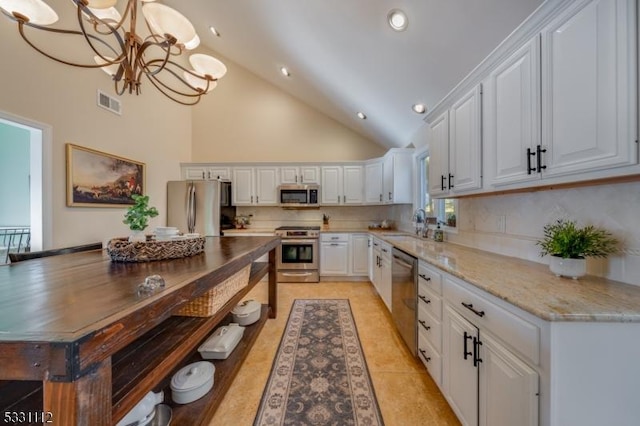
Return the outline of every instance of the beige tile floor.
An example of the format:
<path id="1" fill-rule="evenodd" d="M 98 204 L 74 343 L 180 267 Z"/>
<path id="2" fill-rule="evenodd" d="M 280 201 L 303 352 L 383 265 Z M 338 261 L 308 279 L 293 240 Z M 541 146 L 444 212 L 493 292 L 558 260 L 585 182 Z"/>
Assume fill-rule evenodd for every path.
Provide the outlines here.
<path id="1" fill-rule="evenodd" d="M 349 298 L 368 366 L 383 417 L 387 426 L 412 426 L 459 425 L 458 421 L 435 384 L 419 361 L 410 355 L 395 328 L 389 313 L 369 282 L 349 282 L 327 283 L 323 282 L 318 284 L 280 284 L 278 290 L 278 317 L 267 322 L 209 426 L 237 426 L 252 425 L 291 306 L 294 299 L 331 298 Z M 247 297 L 266 302 L 266 287 L 260 283 Z"/>

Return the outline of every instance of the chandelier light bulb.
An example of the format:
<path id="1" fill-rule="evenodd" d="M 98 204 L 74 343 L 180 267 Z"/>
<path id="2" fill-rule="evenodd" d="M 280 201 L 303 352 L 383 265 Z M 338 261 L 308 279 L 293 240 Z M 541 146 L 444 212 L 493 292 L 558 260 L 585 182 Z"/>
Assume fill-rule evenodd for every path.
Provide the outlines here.
<path id="1" fill-rule="evenodd" d="M 152 30 L 159 35 L 169 34 L 176 38 L 178 43 L 184 45 L 192 41 L 197 35 L 195 29 L 189 20 L 177 11 L 169 7 L 159 3 L 151 2 L 143 4 L 142 11 L 144 16 Z"/>
<path id="2" fill-rule="evenodd" d="M 226 66 L 222 62 L 215 58 L 211 56 L 203 54 L 194 54 L 190 56 L 189 61 L 196 72 L 202 75 L 209 75 L 216 79 L 220 79 L 226 74 L 227 70 Z"/>

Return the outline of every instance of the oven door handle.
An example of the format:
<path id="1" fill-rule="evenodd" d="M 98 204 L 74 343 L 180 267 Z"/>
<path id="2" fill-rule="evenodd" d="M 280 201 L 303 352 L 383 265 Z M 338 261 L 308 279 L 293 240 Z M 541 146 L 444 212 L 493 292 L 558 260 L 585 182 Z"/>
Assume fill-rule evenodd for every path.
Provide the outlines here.
<path id="1" fill-rule="evenodd" d="M 317 243 L 318 239 L 282 239 L 280 244 L 313 244 Z"/>
<path id="2" fill-rule="evenodd" d="M 292 277 L 297 277 L 310 276 L 314 274 L 311 272 L 296 273 L 288 272 L 283 272 L 282 274 L 283 276 Z"/>

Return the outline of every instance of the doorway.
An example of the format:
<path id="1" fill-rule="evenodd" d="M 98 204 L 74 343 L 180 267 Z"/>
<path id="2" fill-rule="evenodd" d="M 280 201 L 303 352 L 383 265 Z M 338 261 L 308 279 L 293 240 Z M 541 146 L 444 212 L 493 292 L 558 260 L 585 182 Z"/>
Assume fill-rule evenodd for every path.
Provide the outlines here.
<path id="1" fill-rule="evenodd" d="M 0 110 L 0 157 L 5 166 L 2 171 L 0 187 L 0 202 L 5 208 L 0 214 L 0 227 L 27 227 L 30 231 L 29 247 L 33 251 L 39 251 L 50 247 L 52 235 L 52 196 L 52 155 L 52 131 L 51 126 L 5 112 Z"/>

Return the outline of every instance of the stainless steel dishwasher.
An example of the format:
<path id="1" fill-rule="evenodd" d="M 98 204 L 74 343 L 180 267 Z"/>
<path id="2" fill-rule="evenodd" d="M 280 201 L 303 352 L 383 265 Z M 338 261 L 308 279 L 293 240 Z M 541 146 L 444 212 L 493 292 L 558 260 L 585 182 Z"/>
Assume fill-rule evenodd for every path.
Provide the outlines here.
<path id="1" fill-rule="evenodd" d="M 392 277 L 392 316 L 398 330 L 413 355 L 416 356 L 417 344 L 416 315 L 417 295 L 417 259 L 414 257 L 400 250 L 393 248 Z"/>

